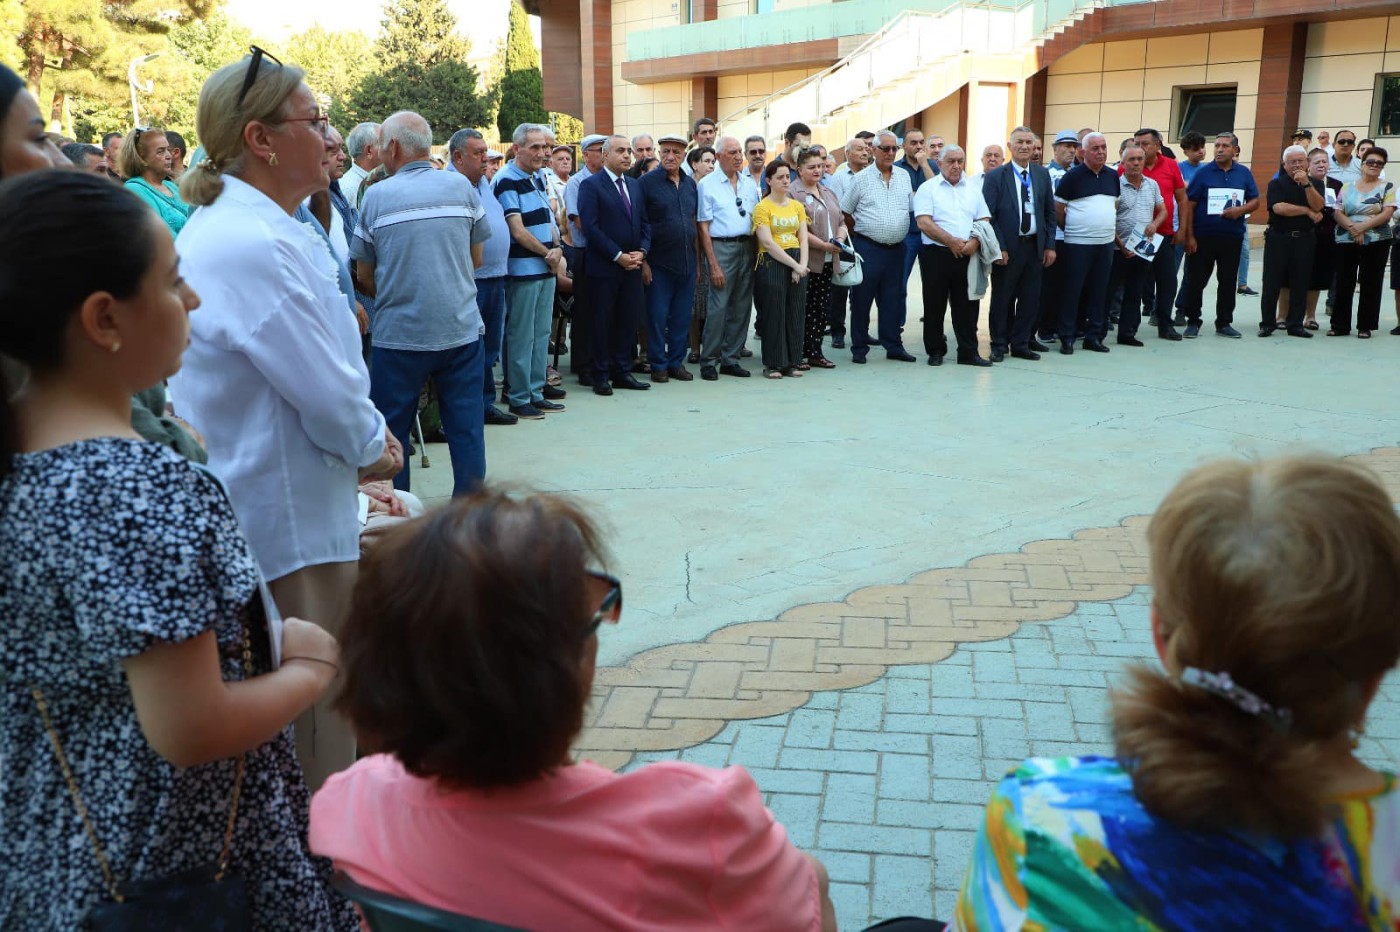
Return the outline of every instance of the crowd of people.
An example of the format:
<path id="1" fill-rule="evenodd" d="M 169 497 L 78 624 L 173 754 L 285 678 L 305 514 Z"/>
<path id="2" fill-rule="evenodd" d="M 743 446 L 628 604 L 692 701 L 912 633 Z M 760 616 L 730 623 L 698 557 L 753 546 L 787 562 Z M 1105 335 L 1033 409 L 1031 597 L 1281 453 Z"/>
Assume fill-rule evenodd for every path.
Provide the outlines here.
<path id="1" fill-rule="evenodd" d="M 836 929 L 826 868 L 794 845 L 745 770 L 663 762 L 619 774 L 573 759 L 605 626 L 622 621 L 623 594 L 592 518 L 562 498 L 485 488 L 483 426 L 494 416 L 496 356 L 516 418 L 563 410 L 546 355 L 567 338 L 578 374 L 601 396 L 674 380 L 749 374 L 741 363 L 756 301 L 764 376 L 779 380 L 833 365 L 822 349 L 848 298 L 855 362 L 877 345 L 902 361 L 905 281 L 920 266 L 929 363 L 947 355 L 943 316 L 951 305 L 959 362 L 977 365 L 977 299 L 991 290 L 992 358 L 1036 355 L 1036 335 L 1102 350 L 1118 284 L 1118 343 L 1134 346 L 1140 304 L 1171 334 L 1177 237 L 1186 254 L 1185 336 L 1201 325 L 1201 292 L 1212 269 L 1223 280 L 1215 325 L 1227 337 L 1246 215 L 1259 200 L 1226 135 L 1187 185 L 1154 130 L 1139 132 L 1113 172 L 1102 133 L 1059 134 L 1054 173 L 1038 166 L 1035 134 L 1022 127 L 971 176 L 964 149 L 912 131 L 853 140 L 839 168 L 794 125 L 777 160 L 701 122 L 693 136 L 586 137 L 579 171 L 543 126 L 521 125 L 503 154 L 471 128 L 454 133 L 442 171 L 431 160 L 432 127 L 411 111 L 352 129 L 343 145 L 298 69 L 256 49 L 210 76 L 199 95 L 196 153 L 177 135 L 147 128 L 60 152 L 20 78 L 0 68 L 0 541 L 9 576 L 0 593 L 0 929 L 358 929 L 355 890 L 521 929 Z M 1063 927 L 1379 928 L 1399 916 L 1396 780 L 1354 756 L 1369 705 L 1400 654 L 1400 519 L 1374 476 L 1335 459 L 1297 458 L 1197 468 L 1166 497 L 1149 530 L 1159 671 L 1138 670 L 1112 699 L 1117 757 L 1026 761 L 995 788 L 951 926 L 964 930 Z M 1264 331 L 1306 332 L 1321 260 L 1336 268 L 1333 332 L 1348 329 L 1353 272 L 1362 286 L 1358 326 L 1370 322 L 1393 203 L 1380 149 L 1355 157 L 1340 132 L 1334 162 L 1360 173 L 1337 188 L 1291 147 L 1270 187 Z M 402 443 L 431 380 L 450 447 L 457 499 L 414 520 Z M 399 521 L 363 550 L 363 528 L 374 513 Z M 1326 221 L 1343 241 L 1330 251 L 1303 225 Z M 571 333 L 553 327 L 560 293 L 572 298 Z M 887 930 L 942 929 L 935 919 L 881 922 Z M 1290 286 L 1285 317 L 1271 284 Z M 650 384 L 635 378 L 639 344 Z"/>

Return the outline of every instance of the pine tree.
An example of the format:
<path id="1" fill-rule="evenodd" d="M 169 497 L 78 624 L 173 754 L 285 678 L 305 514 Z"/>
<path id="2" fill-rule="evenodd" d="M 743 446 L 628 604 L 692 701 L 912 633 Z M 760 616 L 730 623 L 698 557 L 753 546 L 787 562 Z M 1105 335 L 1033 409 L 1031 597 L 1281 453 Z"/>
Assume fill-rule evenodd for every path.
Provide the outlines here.
<path id="1" fill-rule="evenodd" d="M 517 125 L 528 122 L 547 123 L 548 116 L 543 104 L 543 87 L 539 53 L 535 46 L 527 15 L 520 0 L 512 0 L 505 50 L 504 72 L 499 85 L 500 100 L 497 121 L 501 140 L 510 139 Z"/>
<path id="2" fill-rule="evenodd" d="M 464 60 L 470 51 L 470 42 L 457 33 L 457 19 L 447 6 L 446 0 L 389 0 L 385 3 L 380 35 L 375 42 L 375 53 L 380 71 L 386 73 L 406 64 L 416 64 L 426 68 L 441 62 Z"/>

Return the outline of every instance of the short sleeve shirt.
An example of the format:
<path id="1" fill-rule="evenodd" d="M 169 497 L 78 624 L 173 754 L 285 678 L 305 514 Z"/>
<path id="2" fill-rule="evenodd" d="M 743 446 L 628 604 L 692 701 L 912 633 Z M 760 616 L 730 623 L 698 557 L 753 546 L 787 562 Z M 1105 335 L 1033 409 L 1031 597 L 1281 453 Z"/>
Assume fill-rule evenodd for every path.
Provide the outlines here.
<path id="1" fill-rule="evenodd" d="M 1251 171 L 1237 161 L 1228 169 L 1223 169 L 1214 161 L 1201 164 L 1188 186 L 1187 198 L 1195 205 L 1193 215 L 1193 234 L 1197 236 L 1229 236 L 1244 237 L 1246 221 L 1243 216 L 1233 219 L 1226 218 L 1220 211 L 1226 207 L 1240 206 L 1260 196 Z"/>
<path id="2" fill-rule="evenodd" d="M 541 176 L 524 173 L 513 160 L 506 164 L 497 174 L 493 182 L 494 191 L 506 217 L 519 216 L 526 230 L 547 247 L 558 239 L 555 217 L 551 209 L 547 190 Z M 552 275 L 543 257 L 513 240 L 508 255 L 507 269 L 509 277 L 516 280 L 548 278 Z"/>
<path id="3" fill-rule="evenodd" d="M 940 175 L 919 188 L 915 195 L 913 211 L 916 218 L 920 216 L 929 216 L 937 226 L 952 236 L 965 239 L 970 235 L 973 223 L 978 219 L 990 217 L 990 211 L 986 204 L 981 187 L 964 175 L 955 186 L 949 183 L 946 175 Z M 921 232 L 921 244 L 946 247 Z"/>
<path id="4" fill-rule="evenodd" d="M 751 235 L 753 212 L 760 198 L 759 190 L 747 173 L 740 171 L 737 176 L 737 194 L 735 187 L 720 169 L 716 169 L 700 181 L 697 187 L 697 221 L 709 222 L 709 235 L 713 238 L 731 238 Z"/>
<path id="5" fill-rule="evenodd" d="M 789 198 L 785 204 L 778 206 L 768 197 L 758 203 L 753 214 L 753 228 L 756 232 L 759 227 L 768 226 L 777 245 L 784 250 L 796 250 L 801 248 L 797 230 L 808 223 L 808 218 L 804 206 L 794 198 Z"/>
<path id="6" fill-rule="evenodd" d="M 1361 191 L 1355 182 L 1346 183 L 1338 196 L 1337 209 L 1354 221 L 1365 221 L 1389 207 L 1397 206 L 1394 183 L 1382 181 L 1369 191 Z M 1364 243 L 1368 244 L 1392 239 L 1393 233 L 1389 223 L 1367 230 L 1363 235 Z M 1352 242 L 1350 235 L 1339 227 L 1335 231 L 1336 242 L 1341 243 Z"/>
<path id="7" fill-rule="evenodd" d="M 1172 235 L 1179 230 L 1177 212 L 1176 191 L 1186 189 L 1186 182 L 1178 165 L 1174 160 L 1159 155 L 1155 165 L 1150 168 L 1144 166 L 1143 174 L 1155 182 L 1166 206 L 1166 218 L 1159 232 L 1165 235 Z M 1120 166 L 1120 176 L 1124 173 Z"/>
<path id="8" fill-rule="evenodd" d="M 1056 188 L 1056 201 L 1066 206 L 1065 234 L 1064 241 L 1071 245 L 1104 245 L 1113 243 L 1117 222 L 1116 202 L 1119 194 L 1119 175 L 1106 165 L 1096 173 L 1081 163 L 1068 170 Z"/>
<path id="9" fill-rule="evenodd" d="M 1125 241 L 1130 234 L 1135 231 L 1141 232 L 1153 219 L 1157 206 L 1163 202 L 1163 198 L 1154 180 L 1144 176 L 1138 186 L 1131 185 L 1126 176 L 1120 176 L 1119 181 L 1120 188 L 1117 210 L 1116 234 L 1119 239 Z"/>
<path id="10" fill-rule="evenodd" d="M 841 206 L 844 213 L 850 214 L 854 222 L 854 233 L 885 245 L 894 245 L 902 242 L 909 231 L 910 213 L 912 209 L 913 189 L 907 172 L 891 168 L 888 183 L 876 164 L 872 165 L 848 178 L 841 196 Z"/>
<path id="11" fill-rule="evenodd" d="M 1306 191 L 1291 178 L 1283 177 L 1276 177 L 1270 181 L 1267 190 L 1267 206 L 1270 212 L 1269 229 L 1277 231 L 1300 232 L 1311 231 L 1314 227 L 1313 222 L 1307 215 L 1283 216 L 1272 213 L 1275 204 L 1290 204 L 1309 208 Z M 1326 190 L 1321 180 L 1309 178 L 1310 185 L 1326 200 Z"/>

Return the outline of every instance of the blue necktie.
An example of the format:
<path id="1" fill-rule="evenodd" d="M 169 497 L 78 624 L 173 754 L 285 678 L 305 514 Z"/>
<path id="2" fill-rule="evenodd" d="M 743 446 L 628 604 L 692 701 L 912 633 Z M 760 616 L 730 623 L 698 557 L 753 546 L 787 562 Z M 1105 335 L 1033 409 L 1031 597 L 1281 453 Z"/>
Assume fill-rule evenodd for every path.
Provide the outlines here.
<path id="1" fill-rule="evenodd" d="M 629 198 L 627 194 L 623 177 L 617 177 L 616 182 L 627 215 L 630 221 L 632 215 L 632 210 Z"/>
<path id="2" fill-rule="evenodd" d="M 1029 175 L 1028 171 L 1017 171 L 1021 181 L 1022 193 L 1021 206 L 1022 204 L 1021 235 L 1029 235 L 1031 228 L 1030 199 L 1030 186 Z"/>

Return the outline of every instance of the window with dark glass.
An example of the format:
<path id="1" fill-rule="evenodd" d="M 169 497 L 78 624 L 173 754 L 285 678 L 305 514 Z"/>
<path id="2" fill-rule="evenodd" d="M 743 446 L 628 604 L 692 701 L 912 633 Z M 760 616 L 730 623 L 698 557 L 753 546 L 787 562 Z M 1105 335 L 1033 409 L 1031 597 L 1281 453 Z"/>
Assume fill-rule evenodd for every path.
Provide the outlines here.
<path id="1" fill-rule="evenodd" d="M 1193 131 L 1201 132 L 1208 140 L 1221 133 L 1233 132 L 1236 120 L 1237 85 L 1177 89 L 1179 103 L 1177 108 L 1178 120 L 1175 139 L 1180 139 L 1183 134 Z"/>
<path id="2" fill-rule="evenodd" d="M 1376 80 L 1370 136 L 1389 136 L 1400 135 L 1400 74 L 1378 74 Z"/>

